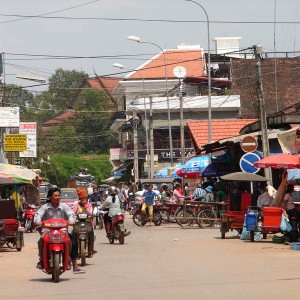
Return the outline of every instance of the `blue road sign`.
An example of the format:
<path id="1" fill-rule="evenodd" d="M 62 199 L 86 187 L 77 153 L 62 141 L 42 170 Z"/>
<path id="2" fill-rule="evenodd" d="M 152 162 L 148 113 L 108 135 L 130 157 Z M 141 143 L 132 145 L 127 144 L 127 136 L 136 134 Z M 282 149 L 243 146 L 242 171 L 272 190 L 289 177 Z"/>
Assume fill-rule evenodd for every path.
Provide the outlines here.
<path id="1" fill-rule="evenodd" d="M 246 153 L 241 157 L 240 162 L 239 164 L 241 169 L 243 172 L 252 173 L 256 173 L 261 169 L 259 168 L 254 167 L 254 162 L 258 161 L 261 159 L 257 154 L 253 153 Z"/>

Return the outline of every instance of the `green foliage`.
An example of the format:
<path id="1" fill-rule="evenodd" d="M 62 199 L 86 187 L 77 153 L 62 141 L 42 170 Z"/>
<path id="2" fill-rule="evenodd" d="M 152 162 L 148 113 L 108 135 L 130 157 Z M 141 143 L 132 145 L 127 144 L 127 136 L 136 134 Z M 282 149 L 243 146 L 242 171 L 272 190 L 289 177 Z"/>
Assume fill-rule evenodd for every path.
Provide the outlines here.
<path id="1" fill-rule="evenodd" d="M 97 178 L 98 182 L 110 176 L 111 171 L 112 167 L 109 161 L 109 155 L 94 156 L 87 158 L 71 155 L 52 155 L 50 158 L 50 166 L 49 164 L 42 167 L 42 176 L 47 178 L 52 184 L 56 184 L 60 187 L 65 187 L 67 184 L 68 178 L 73 175 L 78 173 L 80 169 L 87 168 L 89 173 Z"/>
<path id="2" fill-rule="evenodd" d="M 52 96 L 51 103 L 54 109 L 60 110 L 64 110 L 70 108 L 74 108 L 76 96 L 78 89 L 82 83 L 84 79 L 89 76 L 84 72 L 80 72 L 76 70 L 64 70 L 60 68 L 55 71 L 55 73 L 49 79 L 49 92 Z"/>

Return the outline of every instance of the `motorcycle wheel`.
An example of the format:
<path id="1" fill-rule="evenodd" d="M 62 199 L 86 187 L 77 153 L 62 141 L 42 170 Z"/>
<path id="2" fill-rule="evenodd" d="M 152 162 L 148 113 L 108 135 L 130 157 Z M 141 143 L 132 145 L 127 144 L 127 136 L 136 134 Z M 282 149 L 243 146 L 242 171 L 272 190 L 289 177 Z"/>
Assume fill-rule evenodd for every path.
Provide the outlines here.
<path id="1" fill-rule="evenodd" d="M 60 272 L 59 261 L 59 254 L 60 256 L 59 252 L 55 252 L 54 255 L 53 267 L 52 276 L 52 280 L 56 283 L 60 282 L 59 281 Z"/>
<path id="2" fill-rule="evenodd" d="M 124 232 L 120 232 L 119 235 L 119 244 L 124 244 L 125 239 Z"/>
<path id="3" fill-rule="evenodd" d="M 85 266 L 86 264 L 85 249 L 85 242 L 86 241 L 82 240 L 80 242 L 80 249 L 79 247 L 81 262 L 81 266 Z"/>
<path id="4" fill-rule="evenodd" d="M 162 223 L 162 217 L 160 213 L 158 212 L 156 213 L 154 213 L 153 217 L 153 221 L 155 225 L 156 226 L 160 226 Z"/>
<path id="5" fill-rule="evenodd" d="M 25 225 L 24 232 L 27 233 L 31 231 L 32 221 L 33 220 L 27 219 L 26 220 Z"/>
<path id="6" fill-rule="evenodd" d="M 100 216 L 98 222 L 98 226 L 100 230 L 102 230 L 104 226 L 104 223 L 103 218 L 104 217 Z"/>
<path id="7" fill-rule="evenodd" d="M 192 210 L 188 208 L 184 211 L 184 208 L 179 208 L 175 214 L 175 219 L 177 224 L 182 227 L 188 227 L 194 224 L 194 219 L 195 221 L 196 216 L 193 210 Z"/>
<path id="8" fill-rule="evenodd" d="M 141 213 L 137 212 L 136 211 L 133 215 L 133 221 L 137 226 L 141 226 Z"/>
<path id="9" fill-rule="evenodd" d="M 197 219 L 196 221 L 199 227 L 202 228 L 206 228 L 213 227 L 214 223 L 215 224 L 217 217 L 215 213 L 210 209 L 203 209 L 205 210 L 200 210 L 197 214 Z"/>

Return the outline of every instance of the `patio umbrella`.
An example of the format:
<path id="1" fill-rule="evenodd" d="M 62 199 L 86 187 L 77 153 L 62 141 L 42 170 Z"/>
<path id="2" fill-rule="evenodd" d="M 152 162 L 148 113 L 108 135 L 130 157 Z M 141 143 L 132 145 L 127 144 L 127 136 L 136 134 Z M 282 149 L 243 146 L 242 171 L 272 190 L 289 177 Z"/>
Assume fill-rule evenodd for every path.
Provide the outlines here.
<path id="1" fill-rule="evenodd" d="M 182 177 L 187 178 L 193 179 L 194 178 L 198 178 L 201 176 L 201 172 L 208 166 L 209 162 L 209 156 L 198 156 L 192 158 L 184 164 L 182 168 L 178 170 L 176 174 Z"/>
<path id="2" fill-rule="evenodd" d="M 276 155 L 272 155 L 264 158 L 254 163 L 254 166 L 258 168 L 266 168 L 270 167 L 278 169 L 295 169 L 300 168 L 300 156 L 298 155 L 284 154 L 280 154 Z"/>
<path id="3" fill-rule="evenodd" d="M 21 177 L 0 173 L 0 185 L 17 184 L 27 184 L 31 183 L 31 180 L 26 179 Z"/>
<path id="4" fill-rule="evenodd" d="M 14 177 L 19 178 L 20 178 L 31 181 L 31 180 L 39 178 L 38 177 L 38 175 L 33 171 L 24 167 L 17 166 L 8 164 L 0 164 L 0 173 L 3 174 Z"/>
<path id="5" fill-rule="evenodd" d="M 165 167 L 161 169 L 155 174 L 155 178 L 165 178 L 170 177 L 168 174 L 168 170 L 170 167 L 171 166 L 166 166 L 168 167 Z"/>
<path id="6" fill-rule="evenodd" d="M 183 166 L 182 164 L 178 164 L 174 166 L 170 176 L 171 176 L 172 179 L 182 179 L 182 177 L 178 175 L 177 176 L 177 171 L 181 169 Z"/>

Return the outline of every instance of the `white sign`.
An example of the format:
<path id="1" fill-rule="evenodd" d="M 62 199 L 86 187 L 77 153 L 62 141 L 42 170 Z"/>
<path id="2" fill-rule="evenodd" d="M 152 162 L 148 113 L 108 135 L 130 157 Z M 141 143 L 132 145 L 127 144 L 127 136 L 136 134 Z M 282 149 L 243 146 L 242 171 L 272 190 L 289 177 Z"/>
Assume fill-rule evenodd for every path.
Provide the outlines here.
<path id="1" fill-rule="evenodd" d="M 19 127 L 19 107 L 0 107 L 0 127 Z"/>
<path id="2" fill-rule="evenodd" d="M 27 150 L 20 152 L 19 153 L 19 157 L 37 157 L 37 150 L 36 133 L 37 127 L 36 122 L 20 122 L 19 129 L 19 133 L 22 134 L 26 134 L 27 136 Z"/>

